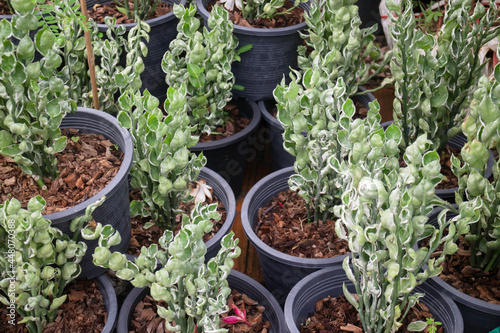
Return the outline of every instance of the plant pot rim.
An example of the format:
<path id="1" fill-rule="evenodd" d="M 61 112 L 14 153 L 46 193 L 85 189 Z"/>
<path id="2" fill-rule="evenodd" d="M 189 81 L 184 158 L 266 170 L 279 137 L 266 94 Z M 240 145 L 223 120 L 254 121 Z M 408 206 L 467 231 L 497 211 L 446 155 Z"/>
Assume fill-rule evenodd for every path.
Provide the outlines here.
<path id="1" fill-rule="evenodd" d="M 101 118 L 115 126 L 119 129 L 121 135 L 124 140 L 124 147 L 120 147 L 124 154 L 124 158 L 120 167 L 117 173 L 109 183 L 100 191 L 93 196 L 86 200 L 68 208 L 62 211 L 44 215 L 44 218 L 51 220 L 52 224 L 55 226 L 61 222 L 81 215 L 86 208 L 91 204 L 96 202 L 104 196 L 108 196 L 118 185 L 123 179 L 126 179 L 131 168 L 133 157 L 133 146 L 131 137 L 128 131 L 120 126 L 116 118 L 102 111 L 84 107 L 78 107 L 76 113 L 69 113 L 64 117 L 78 117 L 79 114 L 86 114 L 95 119 Z M 62 127 L 66 129 L 71 127 Z"/>
<path id="2" fill-rule="evenodd" d="M 322 276 L 327 276 L 331 278 L 353 284 L 347 277 L 344 270 L 340 265 L 335 267 L 327 267 L 310 274 L 297 283 L 288 294 L 284 309 L 285 319 L 287 323 L 294 323 L 293 303 L 291 299 L 295 300 L 299 292 L 304 289 L 309 289 L 314 286 L 313 282 Z M 442 295 L 436 287 L 428 283 L 421 284 L 415 288 L 421 288 L 430 289 L 435 291 L 435 298 L 439 297 L 457 317 L 454 319 L 460 319 L 453 322 L 457 325 L 457 332 L 464 332 L 464 325 L 460 310 L 453 300 L 450 298 Z M 328 285 L 325 285 L 322 290 L 329 290 Z M 293 333 L 298 332 L 298 330 L 292 331 L 290 332 Z M 415 292 L 419 290 L 414 289 Z"/>
<path id="3" fill-rule="evenodd" d="M 246 27 L 234 24 L 234 33 L 244 35 L 256 35 L 264 37 L 268 37 L 281 36 L 291 35 L 306 28 L 308 22 L 304 21 L 295 25 L 286 27 L 269 29 L 264 28 L 260 28 Z M 210 14 L 207 9 L 202 0 L 196 0 L 196 5 L 198 9 L 198 12 L 206 23 Z"/>
<path id="4" fill-rule="evenodd" d="M 500 304 L 489 303 L 489 302 L 473 297 L 467 294 L 460 291 L 440 278 L 439 276 L 433 276 L 430 280 L 438 286 L 446 294 L 455 301 L 468 307 L 478 309 L 482 312 L 495 315 L 500 315 Z M 437 206 L 429 215 L 429 221 L 438 215 L 443 209 Z M 457 208 L 458 207 L 457 203 L 452 205 Z"/>
<path id="5" fill-rule="evenodd" d="M 92 279 L 97 282 L 99 286 L 99 290 L 103 297 L 105 303 L 108 316 L 104 327 L 101 333 L 109 333 L 113 332 L 117 322 L 118 316 L 118 304 L 116 294 L 113 286 L 109 278 L 104 273 Z"/>
<path id="6" fill-rule="evenodd" d="M 120 309 L 116 331 L 118 333 L 129 332 L 129 321 L 137 304 L 147 295 L 149 295 L 149 287 L 138 288 L 134 287 L 125 299 Z M 277 315 L 279 320 L 279 324 L 284 323 L 284 316 L 281 308 L 272 294 L 258 282 L 242 273 L 235 271 L 233 268 L 228 276 L 229 287 L 231 287 L 231 280 L 237 281 L 239 280 L 250 285 L 260 293 L 262 293 L 271 304 L 273 309 L 278 311 Z M 276 333 L 281 333 L 281 329 L 280 331 L 276 331 Z"/>
<path id="7" fill-rule="evenodd" d="M 170 21 L 176 18 L 174 14 L 173 10 L 166 14 L 158 17 L 143 21 L 148 24 L 151 28 Z M 127 32 L 128 31 L 130 30 L 137 25 L 137 24 L 138 23 L 134 22 L 133 23 L 129 23 L 115 24 L 117 25 L 121 25 L 125 27 Z M 107 24 L 99 23 L 97 25 L 98 29 L 102 32 L 107 30 L 108 28 Z M 179 0 L 179 4 L 181 4 L 185 6 L 187 0 Z M 172 1 L 168 1 L 164 0 L 161 2 L 165 2 L 169 3 Z M 111 4 L 112 0 L 111 0 L 110 0 L 106 2 Z"/>
<path id="8" fill-rule="evenodd" d="M 248 126 L 241 131 L 235 134 L 225 138 L 218 140 L 206 142 L 199 142 L 195 145 L 189 148 L 189 150 L 197 152 L 199 151 L 214 150 L 228 146 L 229 146 L 243 140 L 251 134 L 256 130 L 260 122 L 261 118 L 261 113 L 258 106 L 255 102 L 250 102 L 243 99 L 238 99 L 236 103 L 246 103 L 250 105 L 252 112 L 252 119 Z"/>
<path id="9" fill-rule="evenodd" d="M 244 199 L 241 210 L 241 222 L 246 236 L 251 243 L 256 247 L 258 251 L 265 252 L 266 255 L 279 262 L 292 266 L 296 266 L 304 268 L 321 268 L 330 265 L 340 264 L 346 256 L 350 256 L 351 253 L 328 258 L 302 258 L 283 253 L 274 249 L 263 242 L 255 233 L 249 220 L 249 211 L 250 203 L 264 185 L 275 178 L 282 176 L 288 176 L 294 173 L 294 167 L 292 166 L 274 172 L 261 179 L 252 187 Z"/>

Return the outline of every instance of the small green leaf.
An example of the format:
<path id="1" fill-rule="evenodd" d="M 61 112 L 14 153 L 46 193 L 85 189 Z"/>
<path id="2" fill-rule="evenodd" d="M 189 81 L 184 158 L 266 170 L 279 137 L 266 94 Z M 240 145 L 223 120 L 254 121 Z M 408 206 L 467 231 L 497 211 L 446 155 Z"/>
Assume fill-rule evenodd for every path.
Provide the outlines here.
<path id="1" fill-rule="evenodd" d="M 53 148 L 53 154 L 58 153 L 62 151 L 66 148 L 67 138 L 63 136 L 64 137 L 60 137 L 54 141 Z"/>
<path id="2" fill-rule="evenodd" d="M 127 112 L 121 111 L 120 111 L 117 117 L 117 119 L 120 125 L 121 126 L 126 129 L 130 129 L 132 126 L 132 120 L 130 116 Z"/>
<path id="3" fill-rule="evenodd" d="M 410 323 L 407 327 L 407 329 L 410 331 L 416 332 L 420 332 L 424 330 L 427 326 L 427 325 L 425 322 L 421 321 L 417 321 Z"/>

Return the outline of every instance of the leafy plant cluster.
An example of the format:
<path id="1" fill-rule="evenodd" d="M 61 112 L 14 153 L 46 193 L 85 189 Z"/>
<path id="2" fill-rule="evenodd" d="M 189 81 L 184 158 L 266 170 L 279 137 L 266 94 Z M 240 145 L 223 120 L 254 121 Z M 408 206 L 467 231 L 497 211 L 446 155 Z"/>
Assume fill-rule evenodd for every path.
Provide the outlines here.
<path id="1" fill-rule="evenodd" d="M 178 5 L 174 5 L 174 14 L 180 20 L 177 26 L 178 36 L 171 42 L 169 51 L 165 53 L 162 63 L 162 68 L 166 75 L 166 81 L 169 86 L 178 89 L 186 81 L 188 109 L 191 123 L 195 128 L 195 132 L 210 134 L 218 127 L 224 124 L 228 117 L 224 107 L 232 98 L 231 91 L 234 87 L 234 77 L 231 71 L 232 62 L 240 59 L 238 54 L 245 50 L 236 50 L 238 42 L 233 33 L 233 25 L 229 18 L 229 13 L 219 6 L 214 6 L 208 20 L 208 29 L 204 26 L 202 32 L 199 31 L 200 21 L 195 15 L 197 10 L 192 4 L 188 8 Z"/>
<path id="2" fill-rule="evenodd" d="M 129 0 L 113 0 L 114 3 L 116 3 L 118 9 L 121 13 L 126 14 L 129 19 L 139 20 L 147 20 L 151 18 L 155 15 L 156 10 L 161 1 L 162 0 L 133 0 L 131 6 Z"/>
<path id="3" fill-rule="evenodd" d="M 104 237 L 99 238 L 99 245 L 94 254 L 94 264 L 114 270 L 121 279 L 128 280 L 136 287 L 151 287 L 151 297 L 158 301 L 164 301 L 168 304 L 168 308 L 158 306 L 158 314 L 166 320 L 166 329 L 173 332 L 226 332 L 227 330 L 219 328 L 219 315 L 228 311 L 226 302 L 231 290 L 228 286 L 227 278 L 233 266 L 233 259 L 239 256 L 241 251 L 237 246 L 238 240 L 233 239 L 233 231 L 221 240 L 221 248 L 215 257 L 210 259 L 205 265 L 206 247 L 202 236 L 213 228 L 210 219 L 218 220 L 220 217 L 216 210 L 217 204 L 205 205 L 198 203 L 193 210 L 190 217 L 184 214 L 182 218 L 182 227 L 178 234 L 174 236 L 172 231 L 166 230 L 159 242 L 161 249 L 154 243 L 147 248 L 143 247 L 139 256 L 134 262 L 127 260 L 126 256 L 117 252 L 111 253 Z M 157 260 L 161 263 L 159 269 L 157 265 Z"/>
<path id="4" fill-rule="evenodd" d="M 100 235 L 101 225 L 94 231 L 88 225 L 83 229 L 84 225 L 92 219 L 91 214 L 103 201 L 97 202 L 87 208 L 85 214 L 71 221 L 71 231 L 75 233 L 72 240 L 58 229 L 51 226 L 51 221 L 41 216 L 45 206 L 45 200 L 39 196 L 30 199 L 26 209 L 21 208 L 20 202 L 16 199 L 8 200 L 0 206 L 0 251 L 5 254 L 0 260 L 0 300 L 4 305 L 9 306 L 15 296 L 15 310 L 24 318 L 17 323 L 25 323 L 29 332 L 41 332 L 44 326 L 54 320 L 58 309 L 65 301 L 67 296 L 64 292 L 65 287 L 81 274 L 81 268 L 79 264 L 87 249 L 86 243 L 76 240 L 81 232 L 88 239 L 95 239 Z"/>
<path id="5" fill-rule="evenodd" d="M 396 13 L 390 16 L 393 24 L 391 34 L 395 42 L 394 55 L 391 61 L 391 71 L 395 79 L 395 90 L 394 117 L 395 123 L 403 129 L 403 148 L 409 145 L 424 132 L 434 142 L 432 147 L 442 150 L 448 141 L 460 131 L 460 125 L 466 115 L 466 109 L 470 102 L 470 95 L 476 88 L 484 64 L 480 63 L 478 53 L 482 45 L 498 35 L 499 27 L 493 26 L 500 11 L 495 3 L 491 0 L 489 11 L 478 1 L 471 16 L 471 1 L 453 0 L 448 3 L 439 35 L 435 36 L 415 28 L 415 21 L 411 0 L 407 0 L 398 5 L 392 1 L 387 2 L 388 9 Z"/>
<path id="6" fill-rule="evenodd" d="M 487 272 L 500 266 L 500 198 L 498 194 L 500 190 L 500 166 L 499 157 L 495 158 L 493 169 L 493 180 L 491 181 L 484 176 L 489 156 L 489 149 L 500 149 L 500 68 L 498 65 L 495 70 L 495 80 L 491 83 L 484 75 L 480 81 L 477 89 L 474 93 L 474 98 L 468 115 L 461 127 L 469 142 L 462 148 L 461 153 L 463 164 L 458 158 L 452 157 L 452 170 L 459 179 L 459 190 L 456 194 L 456 202 L 459 206 L 460 216 L 463 219 L 470 217 L 472 221 L 468 226 L 468 233 L 465 237 L 470 245 L 470 262 L 472 266 Z"/>
<path id="7" fill-rule="evenodd" d="M 255 20 L 261 18 L 268 19 L 272 19 L 277 16 L 287 14 L 291 12 L 302 4 L 308 2 L 304 0 L 295 0 L 290 7 L 282 11 L 278 11 L 276 10 L 283 7 L 288 0 L 248 0 L 244 2 L 241 0 L 225 0 L 221 1 L 226 9 L 233 11 L 235 6 L 241 11 L 241 16 L 247 20 Z"/>
<path id="8" fill-rule="evenodd" d="M 442 179 L 438 153 L 430 149 L 433 143 L 423 135 L 407 148 L 404 155 L 405 167 L 399 165 L 399 145 L 402 139 L 402 131 L 392 124 L 385 132 L 381 129 L 375 132 L 349 137 L 353 144 L 357 142 L 367 146 L 366 151 L 357 157 L 353 154 L 350 158 L 350 166 L 344 173 L 346 180 L 342 198 L 342 204 L 335 208 L 341 223 L 336 224 L 336 234 L 349 241 L 352 258 L 344 260 L 343 266 L 349 279 L 354 282 L 359 299 L 355 299 L 344 286 L 344 293 L 351 304 L 357 309 L 366 332 L 393 332 L 398 328 L 409 310 L 424 294 L 418 293 L 411 294 L 414 288 L 433 276 L 437 276 L 442 270 L 441 264 L 444 260 L 446 255 L 454 253 L 457 249 L 455 242 L 456 235 L 466 232 L 466 220 L 459 223 L 446 219 L 446 209 L 439 214 L 437 228 L 427 223 L 429 214 L 435 206 L 445 206 L 444 202 L 435 195 L 434 188 Z M 417 242 L 430 236 L 429 246 L 416 249 Z M 411 329 L 424 329 L 426 322 L 413 323 Z M 443 251 L 437 256 L 432 255 L 439 245 L 443 245 Z M 446 227 L 449 231 L 445 236 Z"/>

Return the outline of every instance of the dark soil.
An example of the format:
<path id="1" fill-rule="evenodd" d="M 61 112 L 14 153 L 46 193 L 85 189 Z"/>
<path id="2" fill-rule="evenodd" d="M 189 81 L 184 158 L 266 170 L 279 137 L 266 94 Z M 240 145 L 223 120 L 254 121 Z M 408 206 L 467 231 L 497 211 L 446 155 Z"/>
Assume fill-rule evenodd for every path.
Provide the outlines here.
<path id="1" fill-rule="evenodd" d="M 126 253 L 137 256 L 141 253 L 142 246 L 147 247 L 152 244 L 158 244 L 165 231 L 156 225 L 154 225 L 147 229 L 144 228 L 145 223 L 149 222 L 153 222 L 150 217 L 143 217 L 137 216 L 131 218 L 132 227 L 131 228 L 132 235 L 130 243 Z M 217 211 L 221 216 L 219 221 L 210 220 L 213 222 L 213 227 L 211 232 L 204 235 L 203 239 L 205 243 L 212 238 L 220 229 L 226 220 L 227 214 L 226 210 L 222 201 L 220 201 L 212 192 L 212 201 L 207 197 L 208 203 L 217 203 L 218 205 Z M 195 205 L 193 201 L 189 203 L 181 203 L 179 208 L 189 215 Z M 181 227 L 181 217 L 180 213 L 177 217 L 177 223 L 174 229 L 174 233 L 177 234 Z M 131 194 L 131 200 L 140 199 L 138 191 L 134 190 Z"/>
<path id="2" fill-rule="evenodd" d="M 2 1 L 0 0 L 0 15 L 12 15 L 12 13 L 9 7 L 5 1 Z"/>
<path id="3" fill-rule="evenodd" d="M 230 310 L 228 313 L 221 315 L 221 327 L 227 328 L 232 333 L 267 333 L 270 329 L 270 323 L 263 320 L 263 313 L 266 309 L 244 294 L 239 293 L 237 290 L 233 289 L 231 295 L 228 297 L 227 304 Z M 136 307 L 129 325 L 129 331 L 135 333 L 166 332 L 164 329 L 164 319 L 157 315 L 157 304 L 167 307 L 166 303 L 162 301 L 158 302 L 153 299 L 150 295 L 147 295 Z M 250 327 L 246 324 L 241 322 L 233 324 L 228 324 L 222 321 L 222 318 L 232 315 L 235 315 L 232 309 L 233 303 L 241 310 L 245 309 L 247 321 L 253 326 Z"/>
<path id="4" fill-rule="evenodd" d="M 117 18 L 117 24 L 122 24 L 133 23 L 136 21 L 133 19 L 129 19 L 126 14 L 119 11 L 116 2 L 111 2 L 107 4 L 96 4 L 92 9 L 88 11 L 89 17 L 93 19 L 96 23 L 100 24 L 104 24 L 104 17 L 113 17 Z M 165 15 L 173 10 L 173 8 L 169 3 L 161 2 L 157 7 L 155 13 L 152 17 L 147 19 L 151 19 Z M 129 6 L 132 11 L 133 9 L 133 2 L 129 1 Z"/>
<path id="5" fill-rule="evenodd" d="M 12 159 L 0 155 L 0 180 L 2 184 L 0 188 L 0 203 L 13 197 L 17 198 L 25 208 L 30 199 L 37 195 L 43 196 L 47 203 L 43 214 L 48 214 L 64 210 L 86 200 L 99 192 L 112 180 L 118 171 L 123 160 L 123 153 L 117 150 L 113 144 L 102 135 L 88 134 L 83 134 L 74 129 L 63 130 L 63 135 L 68 136 L 67 145 L 64 151 L 57 154 L 59 177 L 53 181 L 49 178 L 43 179 L 48 191 L 44 191 L 31 176 L 25 175 Z"/>
<path id="6" fill-rule="evenodd" d="M 439 277 L 446 282 L 461 292 L 478 299 L 495 304 L 500 304 L 500 269 L 496 268 L 487 273 L 479 269 L 473 268 L 470 264 L 470 246 L 463 236 L 460 236 L 457 243 L 458 249 L 456 253 L 452 255 L 448 255 L 442 265 L 444 270 Z M 442 247 L 435 252 L 435 255 L 440 255 Z"/>
<path id="7" fill-rule="evenodd" d="M 235 104 L 229 103 L 225 106 L 225 110 L 229 112 L 228 113 L 229 119 L 225 122 L 224 126 L 218 127 L 215 131 L 220 134 L 214 134 L 208 135 L 204 134 L 199 137 L 199 142 L 209 142 L 219 140 L 228 137 L 237 133 L 243 130 L 248 126 L 252 119 L 248 118 L 241 114 L 239 110 Z"/>
<path id="8" fill-rule="evenodd" d="M 43 332 L 46 333 L 66 333 L 64 332 L 98 333 L 102 332 L 108 316 L 102 295 L 99 290 L 97 283 L 93 281 L 83 280 L 78 280 L 66 288 L 68 295 L 66 300 L 57 311 L 57 316 L 54 322 L 47 325 Z M 23 324 L 13 325 L 8 324 L 7 313 L 6 306 L 0 305 L 0 320 L 2 320 L 2 332 L 9 333 L 26 333 L 27 331 Z M 20 316 L 16 314 L 16 321 L 21 321 Z"/>
<path id="9" fill-rule="evenodd" d="M 309 318 L 301 325 L 300 333 L 325 333 L 350 332 L 363 333 L 362 325 L 357 311 L 347 300 L 345 296 L 337 297 L 330 297 L 330 296 L 320 300 L 315 303 L 315 313 L 309 314 Z M 420 320 L 425 321 L 426 318 L 431 318 L 433 317 L 426 305 L 421 302 L 413 306 L 403 321 L 403 326 L 396 332 L 405 333 L 410 333 L 406 328 L 411 322 Z M 444 327 L 438 326 L 438 333 L 444 333 Z M 428 332 L 427 328 L 424 332 Z"/>
<path id="10" fill-rule="evenodd" d="M 337 238 L 335 231 L 335 221 L 328 220 L 317 223 L 312 222 L 308 223 L 307 212 L 304 200 L 298 193 L 288 190 L 278 194 L 277 196 L 270 200 L 264 208 L 259 209 L 259 220 L 256 227 L 256 234 L 264 243 L 281 252 L 291 255 L 304 258 L 326 258 L 333 257 L 345 254 L 349 252 L 348 245 L 346 241 Z"/>
<path id="11" fill-rule="evenodd" d="M 291 26 L 299 24 L 304 21 L 304 10 L 301 8 L 296 8 L 289 13 L 276 16 L 271 19 L 257 18 L 249 21 L 242 17 L 242 12 L 235 6 L 233 11 L 229 11 L 230 16 L 230 20 L 236 25 L 246 27 L 268 29 L 279 28 Z M 283 12 L 292 7 L 294 2 L 287 1 L 284 6 L 275 10 L 278 12 Z M 208 7 L 208 11 L 211 11 L 211 7 L 214 5 L 211 2 Z M 219 1 L 215 2 L 221 6 L 225 5 Z"/>

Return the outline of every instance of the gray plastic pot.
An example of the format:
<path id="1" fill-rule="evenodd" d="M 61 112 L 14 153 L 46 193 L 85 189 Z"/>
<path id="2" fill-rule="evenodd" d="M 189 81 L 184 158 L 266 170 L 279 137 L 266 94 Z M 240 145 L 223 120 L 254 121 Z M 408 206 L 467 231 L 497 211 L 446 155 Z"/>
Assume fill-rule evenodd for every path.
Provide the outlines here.
<path id="1" fill-rule="evenodd" d="M 161 68 L 161 64 L 164 54 L 169 48 L 170 43 L 177 35 L 177 26 L 178 20 L 172 11 L 165 15 L 145 21 L 152 28 L 149 34 L 150 40 L 146 44 L 148 48 L 148 55 L 143 59 L 145 67 L 145 71 L 141 74 L 142 84 L 142 89 L 148 89 L 148 91 L 162 102 L 166 99 L 167 85 L 165 81 L 165 74 Z M 87 0 L 87 7 L 89 11 L 96 4 L 103 4 L 110 3 L 110 0 Z M 168 0 L 163 2 L 171 4 L 177 3 L 178 4 L 186 5 L 186 0 Z M 108 30 L 107 25 L 103 24 L 97 24 L 99 31 L 104 33 Z M 134 27 L 137 23 L 129 23 L 127 24 L 122 24 L 128 31 Z M 122 59 L 120 63 L 123 67 L 125 63 L 125 54 L 122 54 Z"/>
<path id="2" fill-rule="evenodd" d="M 103 297 L 107 312 L 107 318 L 105 326 L 102 331 L 102 333 L 110 333 L 114 332 L 118 317 L 118 306 L 116 294 L 111 282 L 109 278 L 106 275 L 102 274 L 93 279 L 97 282 L 100 291 Z"/>
<path id="3" fill-rule="evenodd" d="M 433 285 L 444 295 L 446 295 L 452 299 L 457 305 L 463 317 L 465 329 L 465 332 L 483 333 L 487 333 L 500 326 L 500 305 L 487 302 L 470 296 L 457 290 L 439 277 L 433 277 L 429 282 Z M 428 223 L 437 226 L 437 217 L 441 209 L 436 209 L 430 214 Z M 457 215 L 449 211 L 447 214 L 447 218 L 452 218 Z"/>
<path id="4" fill-rule="evenodd" d="M 247 155 L 249 151 L 248 142 L 249 137 L 259 127 L 261 116 L 257 104 L 252 102 L 247 102 L 241 99 L 233 101 L 244 116 L 252 119 L 246 128 L 235 134 L 219 140 L 207 142 L 199 142 L 188 150 L 197 153 L 202 152 L 207 158 L 207 162 L 206 166 L 220 175 L 228 182 L 236 197 L 240 194 L 247 161 Z"/>
<path id="5" fill-rule="evenodd" d="M 436 195 L 441 198 L 451 203 L 455 203 L 455 194 L 458 190 L 458 186 L 457 188 L 437 189 L 435 191 Z M 454 137 L 446 143 L 451 147 L 456 149 L 460 149 L 467 143 L 467 139 L 463 133 L 459 133 Z M 487 168 L 485 172 L 485 177 L 488 178 L 492 175 L 492 168 L 494 163 L 494 159 L 493 152 L 489 149 L 490 156 L 488 162 Z M 381 126 L 385 129 L 391 125 L 394 121 L 388 121 L 381 124 Z"/>
<path id="6" fill-rule="evenodd" d="M 255 101 L 267 98 L 272 98 L 272 92 L 281 81 L 283 76 L 287 77 L 291 67 L 294 68 L 297 66 L 297 47 L 304 42 L 298 34 L 307 26 L 305 21 L 301 23 L 293 26 L 273 29 L 253 28 L 234 25 L 234 34 L 239 41 L 238 48 L 252 43 L 252 49 L 241 54 L 241 62 L 235 61 L 232 65 L 232 71 L 235 77 L 235 83 L 244 87 L 243 91 L 234 90 L 233 94 L 239 97 L 243 97 L 250 101 Z M 200 14 L 206 23 L 208 21 L 209 13 L 207 9 L 207 5 L 214 0 L 197 0 L 196 5 Z M 306 3 L 299 6 L 305 10 L 309 10 L 309 4 Z"/>
<path id="7" fill-rule="evenodd" d="M 296 159 L 296 157 L 288 153 L 283 147 L 283 137 L 282 135 L 284 131 L 283 127 L 277 118 L 271 114 L 271 110 L 275 107 L 276 103 L 274 99 L 268 99 L 257 102 L 262 116 L 264 125 L 268 136 L 269 136 L 270 148 L 273 169 L 277 170 L 291 166 L 293 166 Z M 370 93 L 353 97 L 353 102 L 359 102 L 367 108 L 369 103 L 375 101 L 374 95 Z M 366 89 L 362 87 L 359 87 L 358 91 L 365 91 Z"/>
<path id="8" fill-rule="evenodd" d="M 287 332 L 294 333 L 299 333 L 299 327 L 315 310 L 315 302 L 327 296 L 335 297 L 343 295 L 342 287 L 344 282 L 351 293 L 355 293 L 354 285 L 348 280 L 342 267 L 329 267 L 316 272 L 308 276 L 299 282 L 290 292 L 286 301 L 284 311 L 287 328 Z M 446 332 L 451 333 L 460 333 L 464 332 L 463 320 L 459 310 L 452 300 L 441 294 L 440 290 L 435 288 L 431 285 L 425 283 L 415 288 L 415 292 L 422 292 L 426 295 L 420 300 L 428 306 L 436 321 L 442 322 Z"/>
<path id="9" fill-rule="evenodd" d="M 243 228 L 246 235 L 249 240 L 256 248 L 260 265 L 264 276 L 266 288 L 273 294 L 282 306 L 289 291 L 303 278 L 313 272 L 326 267 L 342 266 L 342 262 L 346 255 L 329 258 L 316 259 L 314 258 L 300 258 L 280 252 L 263 243 L 254 231 L 258 221 L 258 213 L 259 209 L 264 207 L 271 199 L 279 193 L 289 189 L 288 180 L 289 176 L 294 173 L 293 167 L 288 167 L 272 173 L 262 179 L 254 185 L 246 196 L 243 203 L 241 211 L 241 219 Z"/>
<path id="10" fill-rule="evenodd" d="M 97 110 L 79 107 L 76 113 L 68 113 L 62 121 L 60 128 L 74 128 L 79 129 L 81 133 L 92 133 L 102 135 L 113 143 L 119 145 L 119 150 L 124 153 L 124 159 L 118 172 L 108 185 L 92 197 L 78 204 L 60 212 L 44 215 L 47 219 L 51 220 L 51 225 L 58 228 L 64 233 L 72 237 L 72 233 L 69 228 L 71 220 L 76 217 L 83 215 L 87 207 L 105 196 L 106 198 L 103 204 L 94 211 L 93 218 L 104 225 L 111 224 L 115 230 L 119 231 L 122 239 L 120 244 L 110 247 L 112 251 L 124 252 L 128 247 L 131 236 L 131 230 L 128 181 L 127 177 L 131 167 L 133 156 L 133 147 L 131 138 L 128 131 L 120 127 L 116 119 L 107 113 Z M 95 266 L 92 262 L 92 255 L 97 245 L 97 240 L 90 241 L 84 240 L 88 247 L 87 252 L 81 262 L 82 273 L 79 277 L 91 279 L 103 273 L 105 269 Z M 83 240 L 80 235 L 79 240 Z"/>
<path id="11" fill-rule="evenodd" d="M 247 276 L 239 272 L 232 270 L 228 278 L 229 287 L 236 289 L 241 293 L 245 294 L 266 308 L 263 314 L 263 318 L 270 321 L 271 325 L 270 333 L 283 333 L 285 328 L 285 323 L 282 309 L 272 295 L 264 287 L 254 280 Z M 149 288 L 134 288 L 126 298 L 120 310 L 117 328 L 117 333 L 129 333 L 129 324 L 134 312 L 136 305 L 147 295 L 149 295 Z"/>

